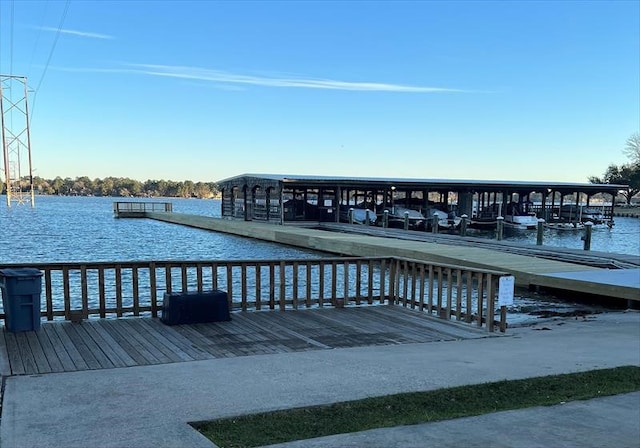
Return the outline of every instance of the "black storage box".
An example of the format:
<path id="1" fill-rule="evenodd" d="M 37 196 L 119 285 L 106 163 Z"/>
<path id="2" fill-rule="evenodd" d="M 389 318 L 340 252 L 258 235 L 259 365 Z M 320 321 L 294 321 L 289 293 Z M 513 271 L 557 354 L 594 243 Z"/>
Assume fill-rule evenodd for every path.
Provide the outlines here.
<path id="1" fill-rule="evenodd" d="M 224 291 L 214 290 L 205 292 L 165 293 L 163 299 L 163 307 L 161 311 L 161 321 L 168 325 L 173 325 L 227 321 L 231 320 L 229 309 L 227 293 Z"/>

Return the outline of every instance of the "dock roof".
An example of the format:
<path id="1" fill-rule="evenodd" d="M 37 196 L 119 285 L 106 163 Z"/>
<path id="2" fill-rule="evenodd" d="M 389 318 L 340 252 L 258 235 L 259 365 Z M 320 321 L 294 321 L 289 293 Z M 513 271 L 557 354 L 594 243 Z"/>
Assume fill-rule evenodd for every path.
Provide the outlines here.
<path id="1" fill-rule="evenodd" d="M 279 182 L 289 187 L 293 187 L 297 185 L 307 187 L 325 187 L 329 186 L 359 188 L 389 188 L 393 187 L 404 189 L 466 190 L 471 191 L 480 190 L 484 191 L 495 190 L 519 190 L 540 191 L 545 189 L 558 191 L 594 193 L 605 192 L 609 193 L 627 189 L 628 185 L 613 184 L 575 183 L 567 182 L 545 181 L 486 180 L 427 178 L 396 178 L 329 176 L 321 175 L 301 175 L 258 173 L 246 173 L 217 181 L 221 186 L 237 186 L 243 184 L 260 184 L 260 180 L 275 182 Z"/>

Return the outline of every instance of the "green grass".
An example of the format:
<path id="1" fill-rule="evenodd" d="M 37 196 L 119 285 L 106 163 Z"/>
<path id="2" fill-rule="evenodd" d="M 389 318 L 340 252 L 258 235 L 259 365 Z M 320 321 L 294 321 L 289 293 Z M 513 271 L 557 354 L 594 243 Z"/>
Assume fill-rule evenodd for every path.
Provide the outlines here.
<path id="1" fill-rule="evenodd" d="M 580 400 L 631 392 L 640 390 L 640 367 L 628 366 L 616 368 L 509 381 L 503 381 L 422 392 L 408 393 L 337 403 L 329 405 L 299 408 L 242 416 L 192 424 L 198 430 L 221 448 L 252 447 L 377 428 L 416 424 L 529 407 L 553 405 L 574 400 Z"/>

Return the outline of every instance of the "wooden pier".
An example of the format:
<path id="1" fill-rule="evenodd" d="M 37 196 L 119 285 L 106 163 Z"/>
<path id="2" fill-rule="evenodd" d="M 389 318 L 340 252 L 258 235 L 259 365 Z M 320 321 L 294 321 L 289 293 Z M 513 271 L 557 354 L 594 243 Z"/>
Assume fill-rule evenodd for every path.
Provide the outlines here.
<path id="1" fill-rule="evenodd" d="M 517 285 L 525 287 L 543 287 L 607 297 L 629 301 L 629 306 L 634 302 L 640 302 L 640 276 L 637 271 L 640 266 L 639 257 L 628 256 L 623 257 L 629 269 L 607 269 L 578 262 L 570 257 L 551 259 L 534 254 L 522 254 L 504 251 L 505 244 L 495 241 L 488 244 L 485 239 L 473 244 L 456 244 L 450 239 L 446 245 L 441 241 L 424 241 L 330 231 L 308 226 L 277 225 L 172 213 L 146 213 L 147 218 L 253 238 L 332 253 L 351 256 L 390 256 L 420 260 L 427 262 L 496 270 L 509 273 L 515 277 Z M 563 250 L 555 248 L 548 251 L 557 254 Z M 603 258 L 591 253 L 592 258 Z M 409 232 L 415 236 L 420 232 Z M 564 251 L 575 255 L 575 251 Z M 423 233 L 424 237 L 434 238 Z M 579 272 L 580 276 L 572 275 Z"/>
<path id="2" fill-rule="evenodd" d="M 114 202 L 113 205 L 114 218 L 144 218 L 146 212 L 172 212 L 172 203 L 166 202 L 150 202 L 136 201 L 134 202 L 128 201 L 122 202 Z"/>

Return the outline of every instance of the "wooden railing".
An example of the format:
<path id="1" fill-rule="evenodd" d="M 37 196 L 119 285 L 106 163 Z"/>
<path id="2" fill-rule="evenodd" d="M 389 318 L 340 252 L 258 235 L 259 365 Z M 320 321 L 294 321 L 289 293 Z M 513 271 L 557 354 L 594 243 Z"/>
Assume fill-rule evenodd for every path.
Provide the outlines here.
<path id="1" fill-rule="evenodd" d="M 113 205 L 114 217 L 144 217 L 145 212 L 172 212 L 172 203 L 166 202 L 131 201 L 124 202 L 114 202 Z"/>
<path id="2" fill-rule="evenodd" d="M 503 332 L 506 327 L 506 309 L 502 309 L 499 318 L 495 316 L 498 279 L 507 273 L 426 263 L 422 261 L 386 257 L 382 258 L 333 258 L 282 260 L 172 261 L 22 264 L 0 265 L 0 269 L 28 267 L 42 270 L 42 297 L 45 306 L 41 314 L 48 320 L 63 317 L 68 320 L 85 319 L 90 316 L 111 317 L 150 315 L 156 317 L 161 309 L 164 293 L 217 290 L 226 290 L 231 310 L 282 310 L 330 306 L 337 307 L 368 304 L 395 304 L 420 310 L 447 320 L 453 318 L 485 327 L 491 332 L 497 324 Z"/>

